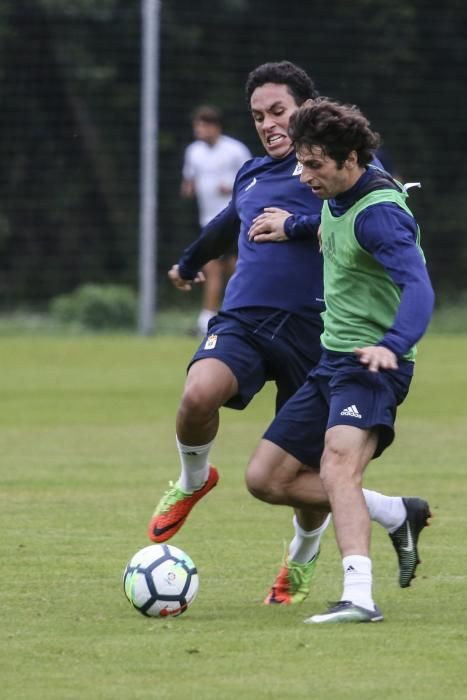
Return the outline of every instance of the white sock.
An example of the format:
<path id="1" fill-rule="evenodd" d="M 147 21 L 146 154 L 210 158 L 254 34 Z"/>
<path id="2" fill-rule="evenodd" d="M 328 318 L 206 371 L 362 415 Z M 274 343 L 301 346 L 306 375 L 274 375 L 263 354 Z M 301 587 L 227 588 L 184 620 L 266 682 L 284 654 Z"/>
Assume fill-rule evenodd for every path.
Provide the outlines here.
<path id="1" fill-rule="evenodd" d="M 297 520 L 295 515 L 293 519 L 293 523 L 295 530 L 295 535 L 289 546 L 288 553 L 288 559 L 296 562 L 302 564 L 309 562 L 318 552 L 321 538 L 331 519 L 331 514 L 329 514 L 320 527 L 312 531 L 306 531 L 302 529 Z"/>
<path id="2" fill-rule="evenodd" d="M 208 455 L 214 441 L 204 445 L 198 446 L 191 446 L 182 444 L 177 437 L 176 441 L 180 459 L 181 467 L 181 472 L 179 482 L 180 489 L 186 493 L 191 493 L 202 487 L 208 478 L 209 470 Z"/>
<path id="3" fill-rule="evenodd" d="M 407 517 L 407 512 L 405 506 L 401 497 L 395 497 L 387 496 L 375 491 L 363 489 L 363 493 L 370 516 L 371 520 L 375 521 L 382 525 L 390 534 L 400 527 Z"/>
<path id="4" fill-rule="evenodd" d="M 351 601 L 355 604 L 370 610 L 374 610 L 375 606 L 372 597 L 372 565 L 371 561 L 368 557 L 359 555 L 351 555 L 343 558 L 342 563 L 344 571 L 344 586 L 341 600 Z"/>
<path id="5" fill-rule="evenodd" d="M 212 317 L 216 315 L 217 312 L 207 309 L 202 309 L 199 314 L 197 323 L 198 329 L 203 335 L 206 334 L 207 330 L 208 323 Z"/>

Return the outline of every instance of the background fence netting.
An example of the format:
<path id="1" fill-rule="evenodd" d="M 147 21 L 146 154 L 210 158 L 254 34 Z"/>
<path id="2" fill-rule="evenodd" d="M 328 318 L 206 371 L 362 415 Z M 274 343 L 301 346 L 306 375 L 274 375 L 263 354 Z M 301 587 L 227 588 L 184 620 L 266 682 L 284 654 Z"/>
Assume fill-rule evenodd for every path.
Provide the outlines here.
<path id="1" fill-rule="evenodd" d="M 409 202 L 422 227 L 423 242 L 439 298 L 467 291 L 467 237 L 464 230 L 467 213 L 465 151 L 467 144 L 467 41 L 467 6 L 463 1 L 447 0 L 442 6 L 430 0 L 395 0 L 370 3 L 366 0 L 288 1 L 241 0 L 197 1 L 161 1 L 158 173 L 158 270 L 160 306 L 171 303 L 165 272 L 198 232 L 195 204 L 180 200 L 179 188 L 183 150 L 191 138 L 190 111 L 201 102 L 218 103 L 226 116 L 226 132 L 243 140 L 256 155 L 261 152 L 244 100 L 243 87 L 248 71 L 263 61 L 291 59 L 312 74 L 321 93 L 360 105 L 383 137 L 384 147 L 395 171 L 406 181 L 421 180 L 423 189 L 414 191 Z M 21 307 L 42 308 L 54 297 L 87 282 L 138 285 L 140 68 L 141 60 L 141 6 L 124 0 L 18 0 L 0 3 L 0 86 L 2 97 L 0 120 L 0 307 L 5 310 Z"/>

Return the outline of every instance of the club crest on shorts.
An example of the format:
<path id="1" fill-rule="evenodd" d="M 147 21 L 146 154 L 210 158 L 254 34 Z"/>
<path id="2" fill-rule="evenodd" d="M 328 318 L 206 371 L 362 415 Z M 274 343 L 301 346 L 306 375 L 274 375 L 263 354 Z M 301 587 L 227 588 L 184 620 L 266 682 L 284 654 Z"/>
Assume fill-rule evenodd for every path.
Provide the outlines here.
<path id="1" fill-rule="evenodd" d="M 215 348 L 217 341 L 218 336 L 216 334 L 212 334 L 208 336 L 208 337 L 205 344 L 204 349 L 208 350 L 213 349 Z"/>

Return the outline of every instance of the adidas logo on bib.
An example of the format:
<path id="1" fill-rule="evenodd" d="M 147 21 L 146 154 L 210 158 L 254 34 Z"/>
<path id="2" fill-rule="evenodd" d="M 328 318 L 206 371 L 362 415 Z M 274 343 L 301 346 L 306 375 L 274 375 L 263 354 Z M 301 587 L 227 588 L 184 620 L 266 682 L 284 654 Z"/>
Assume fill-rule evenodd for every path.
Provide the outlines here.
<path id="1" fill-rule="evenodd" d="M 355 404 L 354 404 L 350 406 L 341 411 L 340 415 L 343 416 L 348 416 L 361 419 L 362 417 L 357 408 Z"/>

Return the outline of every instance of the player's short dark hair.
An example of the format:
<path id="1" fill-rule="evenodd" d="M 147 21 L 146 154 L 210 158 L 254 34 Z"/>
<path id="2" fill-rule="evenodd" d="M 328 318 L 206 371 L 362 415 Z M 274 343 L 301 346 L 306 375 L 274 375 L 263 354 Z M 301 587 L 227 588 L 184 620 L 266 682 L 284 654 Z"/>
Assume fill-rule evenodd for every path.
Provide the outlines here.
<path id="1" fill-rule="evenodd" d="M 319 94 L 310 76 L 300 67 L 288 61 L 282 61 L 280 62 L 270 62 L 262 64 L 251 71 L 248 76 L 245 87 L 245 94 L 248 106 L 250 106 L 251 95 L 255 89 L 267 83 L 272 83 L 282 85 L 286 85 L 290 93 L 294 98 L 297 105 L 301 105 L 308 99 L 315 99 Z"/>
<path id="2" fill-rule="evenodd" d="M 220 109 L 212 105 L 201 105 L 194 109 L 191 116 L 193 121 L 202 121 L 211 124 L 215 124 L 222 127 L 223 123 L 223 118 L 222 113 Z"/>
<path id="3" fill-rule="evenodd" d="M 296 149 L 305 148 L 310 149 L 314 146 L 320 146 L 325 154 L 342 165 L 353 149 L 357 152 L 359 166 L 365 166 L 372 160 L 374 153 L 380 144 L 380 136 L 370 128 L 370 123 L 357 106 L 342 103 L 326 98 L 319 98 L 310 104 L 301 106 L 291 117 L 288 131 Z"/>

